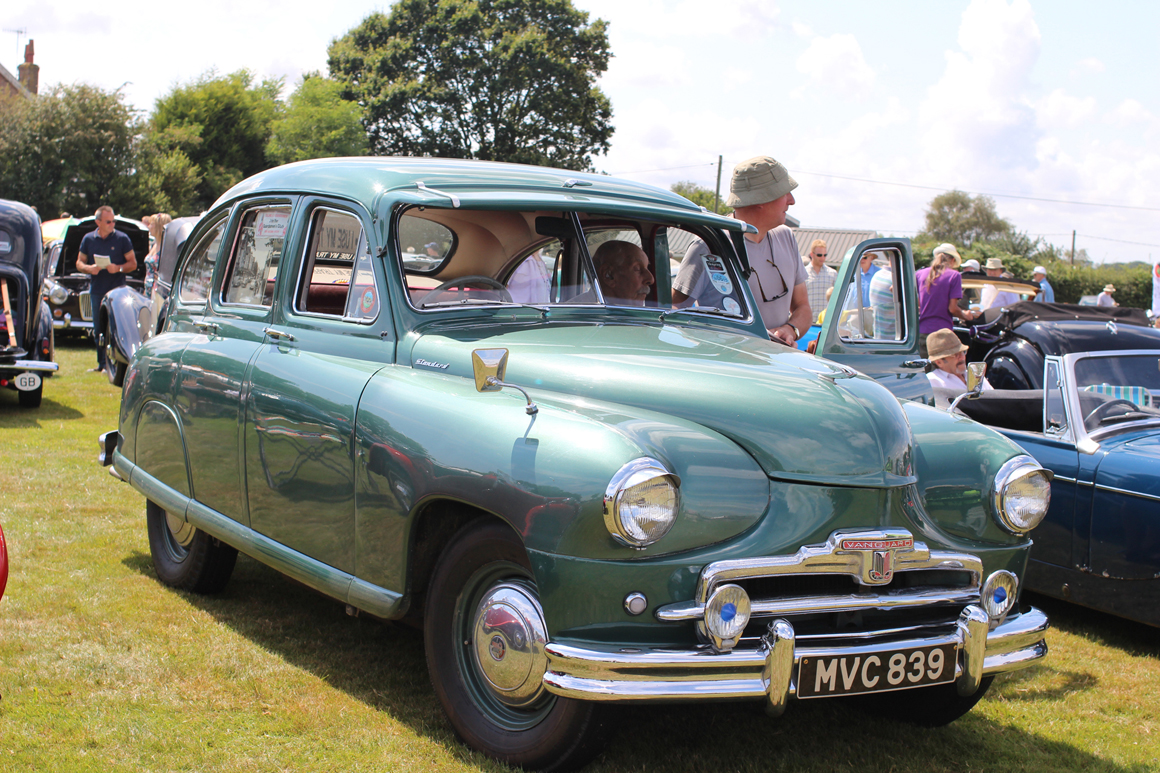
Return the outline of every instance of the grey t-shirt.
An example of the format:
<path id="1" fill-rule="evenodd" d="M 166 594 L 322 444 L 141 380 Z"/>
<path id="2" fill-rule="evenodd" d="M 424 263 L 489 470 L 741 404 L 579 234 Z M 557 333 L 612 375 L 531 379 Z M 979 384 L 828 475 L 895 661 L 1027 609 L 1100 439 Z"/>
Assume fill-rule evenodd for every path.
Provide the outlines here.
<path id="1" fill-rule="evenodd" d="M 760 242 L 745 241 L 748 260 L 754 271 L 748 281 L 764 325 L 769 330 L 784 324 L 789 320 L 793 287 L 807 282 L 806 270 L 797 251 L 797 245 L 790 229 L 785 225 L 772 228 Z M 685 294 L 699 305 L 731 311 L 730 303 L 736 304 L 736 294 L 719 258 L 712 256 L 705 241 L 698 239 L 691 244 L 685 255 L 672 288 Z"/>

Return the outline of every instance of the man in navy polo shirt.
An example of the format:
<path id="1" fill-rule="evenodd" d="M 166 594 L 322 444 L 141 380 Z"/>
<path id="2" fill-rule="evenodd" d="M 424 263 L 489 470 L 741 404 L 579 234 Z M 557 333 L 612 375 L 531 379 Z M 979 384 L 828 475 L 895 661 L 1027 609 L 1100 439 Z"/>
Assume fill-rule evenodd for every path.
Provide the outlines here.
<path id="1" fill-rule="evenodd" d="M 99 312 L 104 295 L 111 290 L 125 284 L 125 275 L 135 270 L 137 265 L 131 241 L 127 235 L 115 229 L 115 218 L 113 209 L 105 205 L 98 208 L 95 214 L 97 229 L 85 235 L 82 239 L 76 264 L 77 270 L 92 276 L 90 287 L 91 302 L 95 320 Z M 89 372 L 98 372 L 106 368 L 104 348 L 98 345 L 97 350 L 98 366 Z"/>

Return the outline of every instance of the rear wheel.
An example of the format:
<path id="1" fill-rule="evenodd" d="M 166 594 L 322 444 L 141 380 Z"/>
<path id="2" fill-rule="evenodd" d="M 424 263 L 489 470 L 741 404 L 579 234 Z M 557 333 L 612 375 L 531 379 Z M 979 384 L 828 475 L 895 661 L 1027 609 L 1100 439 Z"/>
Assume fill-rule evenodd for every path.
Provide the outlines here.
<path id="1" fill-rule="evenodd" d="M 154 566 L 160 580 L 167 585 L 184 590 L 207 594 L 220 592 L 228 582 L 236 562 L 237 550 L 202 531 L 150 501 L 147 505 L 148 534 Z"/>
<path id="2" fill-rule="evenodd" d="M 427 661 L 434 688 L 457 734 L 470 746 L 507 763 L 534 770 L 569 770 L 583 766 L 601 750 L 606 733 L 598 707 L 593 703 L 557 697 L 544 690 L 542 679 L 547 667 L 547 635 L 532 573 L 523 545 L 507 525 L 490 521 L 476 521 L 459 532 L 441 555 L 429 588 L 424 628 Z"/>

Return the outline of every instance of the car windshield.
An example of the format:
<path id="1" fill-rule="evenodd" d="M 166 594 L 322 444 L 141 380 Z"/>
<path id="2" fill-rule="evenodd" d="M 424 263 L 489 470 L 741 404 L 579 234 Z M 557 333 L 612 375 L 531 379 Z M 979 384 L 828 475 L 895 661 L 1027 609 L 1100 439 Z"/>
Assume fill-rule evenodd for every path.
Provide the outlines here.
<path id="1" fill-rule="evenodd" d="M 1120 355 L 1113 357 L 1086 357 L 1075 361 L 1075 377 L 1086 429 L 1090 432 L 1100 428 L 1141 419 L 1160 419 L 1160 354 Z"/>
<path id="2" fill-rule="evenodd" d="M 505 305 L 632 308 L 641 306 L 673 311 L 672 283 L 690 248 L 705 292 L 683 303 L 687 310 L 743 319 L 748 315 L 737 268 L 731 259 L 717 257 L 728 250 L 725 234 L 701 226 L 581 212 L 450 209 L 412 207 L 399 214 L 396 245 L 411 304 L 421 312 Z"/>

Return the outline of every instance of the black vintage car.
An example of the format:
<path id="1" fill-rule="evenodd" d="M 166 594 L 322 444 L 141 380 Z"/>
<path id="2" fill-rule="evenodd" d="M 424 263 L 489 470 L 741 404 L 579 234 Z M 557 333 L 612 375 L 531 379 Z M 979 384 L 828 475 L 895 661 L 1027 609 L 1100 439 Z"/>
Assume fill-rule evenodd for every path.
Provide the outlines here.
<path id="1" fill-rule="evenodd" d="M 20 405 L 27 407 L 38 407 L 42 401 L 43 376 L 55 372 L 53 331 L 47 306 L 40 298 L 39 291 L 45 275 L 45 266 L 40 229 L 40 221 L 35 211 L 22 203 L 0 200 L 0 387 L 18 390 Z"/>
<path id="2" fill-rule="evenodd" d="M 95 218 L 91 216 L 67 227 L 62 239 L 52 242 L 48 248 L 48 279 L 44 284 L 43 293 L 51 309 L 52 326 L 60 335 L 94 335 L 94 313 L 89 292 L 91 276 L 76 270 L 76 262 L 82 237 L 96 229 Z M 117 216 L 115 228 L 128 236 L 132 242 L 135 256 L 138 260 L 138 268 L 126 276 L 128 285 L 136 288 L 139 292 L 143 290 L 145 274 L 144 258 L 149 248 L 149 232 L 140 222 Z"/>
<path id="3" fill-rule="evenodd" d="M 146 276 L 143 292 L 132 282 L 108 292 L 96 314 L 95 324 L 97 345 L 105 348 L 107 377 L 114 386 L 121 386 L 130 360 L 141 344 L 161 327 L 178 255 L 199 217 L 183 217 L 172 221 L 165 227 L 155 266 L 146 266 Z M 140 264 L 145 262 L 143 252 L 138 258 Z"/>
<path id="4" fill-rule="evenodd" d="M 1081 305 L 1025 301 L 983 312 L 982 323 L 969 327 L 956 327 L 956 332 L 969 349 L 967 356 L 969 362 L 987 362 L 987 379 L 997 389 L 1042 389 L 1045 357 L 1092 351 L 1160 349 L 1160 330 L 1152 328 L 1146 312 L 1140 309 L 1098 307 Z"/>

